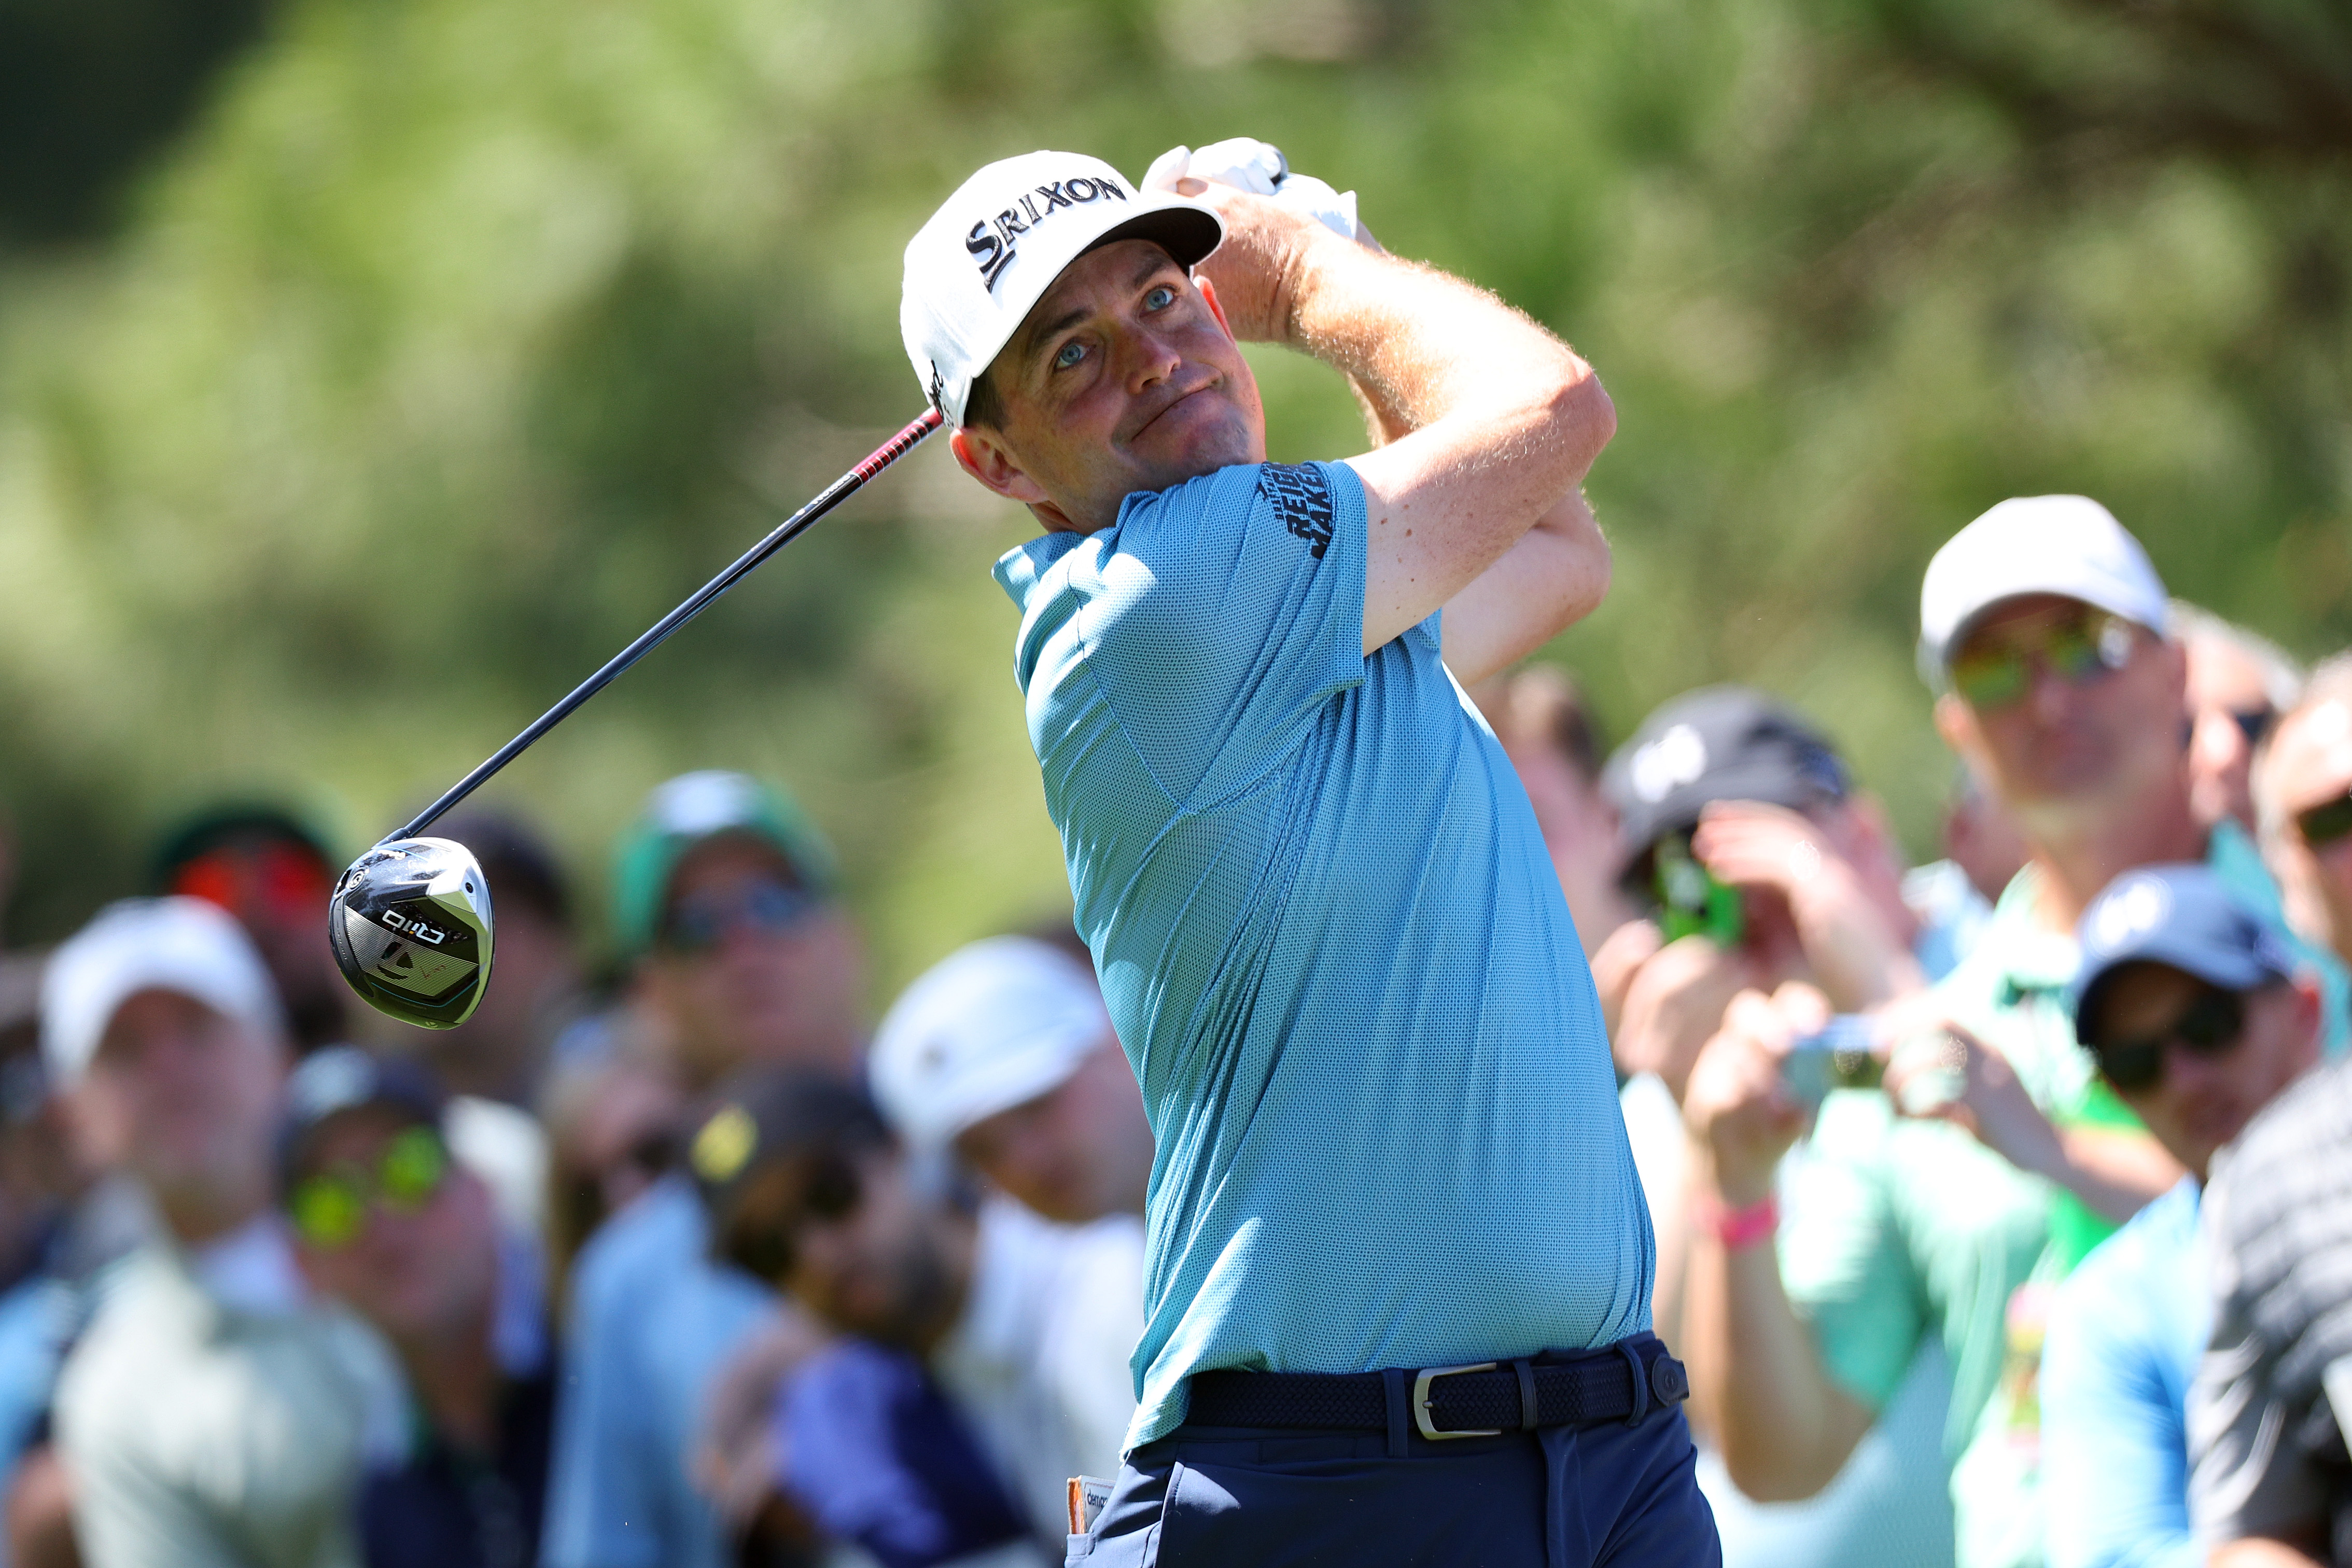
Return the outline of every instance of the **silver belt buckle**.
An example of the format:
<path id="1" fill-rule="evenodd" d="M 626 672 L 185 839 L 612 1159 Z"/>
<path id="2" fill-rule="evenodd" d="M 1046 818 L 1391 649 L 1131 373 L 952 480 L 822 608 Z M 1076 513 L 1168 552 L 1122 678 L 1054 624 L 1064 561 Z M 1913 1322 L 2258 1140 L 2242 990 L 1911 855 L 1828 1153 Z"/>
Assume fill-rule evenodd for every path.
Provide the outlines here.
<path id="1" fill-rule="evenodd" d="M 1411 1405 L 1415 1425 L 1423 1438 L 1437 1441 L 1502 1435 L 1502 1429 L 1438 1430 L 1433 1423 L 1429 1391 L 1433 1381 L 1442 1377 L 1496 1370 L 1499 1363 L 1486 1363 L 1422 1370 L 1415 1375 Z"/>

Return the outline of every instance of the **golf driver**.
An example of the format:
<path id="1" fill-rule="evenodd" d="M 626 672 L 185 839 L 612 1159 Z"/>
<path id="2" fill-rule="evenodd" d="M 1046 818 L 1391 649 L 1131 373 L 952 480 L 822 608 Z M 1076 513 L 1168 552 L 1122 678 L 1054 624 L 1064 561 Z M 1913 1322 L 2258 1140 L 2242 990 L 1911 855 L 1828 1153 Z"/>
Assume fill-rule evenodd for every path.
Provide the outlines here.
<path id="1" fill-rule="evenodd" d="M 932 408 L 910 423 L 672 611 L 395 833 L 365 852 L 342 874 L 331 899 L 328 919 L 330 943 L 344 979 L 363 1000 L 392 1017 L 429 1028 L 453 1028 L 472 1015 L 487 985 L 493 957 L 493 914 L 488 881 L 471 853 L 454 840 L 421 837 L 429 826 L 732 585 L 938 429 L 943 417 Z"/>

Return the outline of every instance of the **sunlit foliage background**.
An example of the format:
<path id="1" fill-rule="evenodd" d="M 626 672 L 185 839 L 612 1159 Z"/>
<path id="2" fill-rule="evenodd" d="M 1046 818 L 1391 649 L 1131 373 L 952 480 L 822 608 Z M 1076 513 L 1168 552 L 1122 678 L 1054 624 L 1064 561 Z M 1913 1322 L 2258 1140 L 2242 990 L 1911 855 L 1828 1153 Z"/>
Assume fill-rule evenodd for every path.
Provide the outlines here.
<path id="1" fill-rule="evenodd" d="M 1383 242 L 1478 279 L 1567 334 L 1602 371 L 1622 426 L 1590 485 L 1619 563 L 1611 601 L 1545 653 L 1580 673 L 1615 734 L 1679 689 L 1733 677 L 1786 692 L 1836 733 L 1924 856 L 1949 777 L 1910 658 L 1919 571 L 1942 538 L 2002 495 L 2064 489 L 2100 496 L 2141 534 L 2173 588 L 2315 656 L 2352 639 L 2352 14 L 2327 0 L 1313 0 L 1285 6 L 1218 0 L 5 0 L 1 25 L 0 206 L 0 787 L 24 859 L 8 934 L 46 940 L 139 882 L 158 826 L 223 793 L 297 801 L 352 851 L 459 773 L 921 404 L 896 331 L 899 247 L 931 205 L 980 161 L 1043 145 L 1087 148 L 1136 174 L 1164 146 L 1251 132 L 1360 197 Z M 842 844 L 885 989 L 957 942 L 1066 903 L 1008 669 L 1012 616 L 987 568 L 1030 525 L 960 479 L 943 449 L 926 451 L 743 588 L 509 772 L 490 795 L 541 821 L 593 887 L 611 837 L 652 783 L 689 765 L 741 765 L 789 781 Z M 1342 455 L 1360 440 L 1344 390 L 1316 366 L 1262 353 L 1277 456 Z"/>

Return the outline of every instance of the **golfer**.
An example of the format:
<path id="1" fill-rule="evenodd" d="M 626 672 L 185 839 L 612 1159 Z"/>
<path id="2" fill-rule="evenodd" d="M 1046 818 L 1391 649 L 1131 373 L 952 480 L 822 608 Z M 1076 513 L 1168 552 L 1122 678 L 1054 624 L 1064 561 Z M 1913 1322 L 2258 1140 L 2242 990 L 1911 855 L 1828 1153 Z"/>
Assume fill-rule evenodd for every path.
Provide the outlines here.
<path id="1" fill-rule="evenodd" d="M 995 575 L 1022 610 L 1014 667 L 1085 936 L 1155 1131 L 1139 1407 L 1124 1467 L 1068 1561 L 1094 1565 L 1716 1564 L 1720 1554 L 1680 1406 L 1686 1380 L 1649 1329 L 1654 1254 L 1594 991 L 1526 794 L 1460 688 L 1538 646 L 1602 596 L 1608 555 L 1577 486 L 1613 430 L 1612 407 L 1588 366 L 1550 334 L 1477 289 L 1343 237 L 1297 204 L 1188 178 L 1144 190 L 1096 158 L 1045 151 L 988 165 L 954 194 L 908 246 L 901 321 L 914 368 L 950 425 L 958 462 L 990 490 L 1029 506 L 1047 532 L 1002 558 Z M 1288 344 L 1349 375 L 1373 422 L 1375 449 L 1342 463 L 1271 464 L 1245 340 Z"/>

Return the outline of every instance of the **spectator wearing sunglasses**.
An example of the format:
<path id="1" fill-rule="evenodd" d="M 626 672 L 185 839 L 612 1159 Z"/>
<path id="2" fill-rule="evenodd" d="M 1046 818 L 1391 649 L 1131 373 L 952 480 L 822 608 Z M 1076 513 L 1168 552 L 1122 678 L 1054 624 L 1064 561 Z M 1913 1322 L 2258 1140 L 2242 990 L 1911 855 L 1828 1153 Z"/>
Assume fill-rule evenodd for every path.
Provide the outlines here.
<path id="1" fill-rule="evenodd" d="M 859 1071 L 861 959 L 857 940 L 837 901 L 831 850 L 793 803 L 771 786 L 740 773 L 706 770 L 659 785 L 620 845 L 615 871 L 615 931 L 635 969 L 637 1011 L 684 1092 L 694 1096 L 753 1066 L 777 1066 L 851 1079 Z M 772 1295 L 755 1279 L 711 1257 L 708 1218 L 686 1176 L 674 1173 L 653 1184 L 587 1243 L 574 1262 L 543 1561 L 549 1568 L 721 1568 L 730 1556 L 728 1528 L 692 1473 L 715 1373 L 778 1312 Z"/>
<path id="2" fill-rule="evenodd" d="M 2258 826 L 2251 784 L 2252 761 L 2279 717 L 2296 703 L 2305 675 L 2298 664 L 2268 638 L 2178 598 L 2172 602 L 2175 634 L 2186 651 L 2192 807 L 2200 822 L 2210 825 L 2228 818 L 2251 834 Z"/>
<path id="3" fill-rule="evenodd" d="M 91 1568 L 344 1568 L 358 1562 L 351 1510 L 370 1440 L 388 1441 L 397 1419 L 396 1374 L 372 1332 L 306 1289 L 273 1196 L 272 1137 L 289 1055 L 282 1013 L 261 959 L 235 921 L 208 902 L 178 898 L 116 904 L 58 950 L 44 980 L 42 1052 L 95 1163 L 129 1171 L 153 1202 L 159 1234 L 102 1288 L 98 1313 L 63 1367 L 55 1423 L 82 1556 Z"/>
<path id="4" fill-rule="evenodd" d="M 446 1100 L 422 1068 L 339 1046 L 312 1054 L 292 1075 L 278 1140 L 281 1202 L 294 1229 L 297 1259 L 312 1288 L 354 1310 L 390 1343 L 406 1375 L 409 1417 L 401 1454 L 369 1469 L 359 1494 L 359 1531 L 369 1568 L 528 1568 L 536 1562 L 556 1387 L 535 1253 L 525 1238 L 504 1233 L 488 1186 L 453 1159 L 443 1131 Z"/>
<path id="5" fill-rule="evenodd" d="M 283 1001 L 289 1032 L 298 1052 L 348 1038 L 348 992 L 335 967 L 320 913 L 341 868 L 318 834 L 295 815 L 276 805 L 238 803 L 210 807 L 189 817 L 166 835 L 156 855 L 153 880 L 156 893 L 203 899 L 235 915 L 259 952 Z"/>
<path id="6" fill-rule="evenodd" d="M 2048 1510 L 2050 1568 L 2198 1568 L 2204 1559 L 2189 1531 L 2185 1402 L 2211 1325 L 2210 1283 L 2197 1230 L 2200 1194 L 2216 1152 L 2318 1058 L 2321 1006 L 2317 989 L 2281 938 L 2200 865 L 2134 870 L 2109 886 L 2087 910 L 2077 931 L 2084 960 L 2073 990 L 2078 1033 L 2102 1077 L 2189 1173 L 2092 1252 L 2055 1291 L 2039 1384 L 2046 1489 L 2067 1504 Z"/>
<path id="7" fill-rule="evenodd" d="M 894 1137 L 864 1094 L 819 1079 L 761 1074 L 736 1085 L 692 1139 L 688 1159 L 712 1211 L 715 1245 L 740 1267 L 785 1292 L 832 1331 L 903 1358 L 929 1382 L 954 1422 L 924 1433 L 862 1415 L 878 1380 L 828 1362 L 811 1363 L 785 1381 L 776 1416 L 782 1486 L 832 1532 L 890 1559 L 895 1518 L 930 1514 L 954 1523 L 937 1531 L 964 1555 L 990 1546 L 991 1512 L 974 1500 L 992 1494 L 1010 1500 L 1000 1519 L 1055 1552 L 1066 1542 L 1070 1477 L 1116 1474 L 1134 1400 L 1129 1361 L 1141 1320 L 1137 1250 L 1132 1225 L 1057 1226 L 1007 1198 L 976 1194 L 943 1162 L 911 1152 Z M 843 1436 L 880 1427 L 905 1435 L 880 1451 L 844 1447 Z M 871 1478 L 899 1476 L 898 1500 L 877 1507 Z M 979 1464 L 948 1462 L 961 1445 Z"/>
<path id="8" fill-rule="evenodd" d="M 1702 1152 L 1685 1322 L 1696 1409 L 1713 1416 L 1733 1478 L 1754 1494 L 1801 1498 L 1825 1485 L 1874 1420 L 1924 1338 L 1942 1338 L 1954 1367 L 1945 1442 L 1954 1465 L 1955 1556 L 1963 1568 L 2011 1568 L 2041 1561 L 2042 1535 L 2035 1386 L 2050 1288 L 2120 1222 L 2177 1183 L 2183 1170 L 2094 1072 L 2065 998 L 2081 963 L 2074 927 L 2107 883 L 2141 866 L 2200 861 L 2289 945 L 2275 885 L 2236 823 L 2202 824 L 2190 805 L 2185 663 L 2163 585 L 2140 546 L 2101 505 L 2080 496 L 2009 500 L 1970 523 L 1937 552 L 1922 584 L 1921 670 L 1937 690 L 1937 729 L 2019 828 L 2029 853 L 1969 954 L 1901 1027 L 1928 1048 L 1894 1050 L 1884 1092 L 1832 1093 L 1807 1143 L 1802 1201 L 1778 1225 L 1773 1171 L 1805 1125 L 1752 1028 L 1727 1027 L 1702 1053 L 1684 1110 Z M 2329 1041 L 2343 1038 L 2342 974 L 2333 959 L 2303 944 L 2297 959 L 2322 975 Z"/>
<path id="9" fill-rule="evenodd" d="M 2282 882 L 2289 921 L 2309 939 L 2352 964 L 2352 654 L 2340 654 L 2315 669 L 2299 702 L 2283 717 L 2257 765 L 2256 788 L 2265 855 Z"/>

